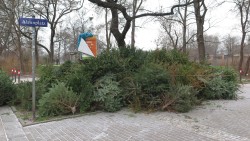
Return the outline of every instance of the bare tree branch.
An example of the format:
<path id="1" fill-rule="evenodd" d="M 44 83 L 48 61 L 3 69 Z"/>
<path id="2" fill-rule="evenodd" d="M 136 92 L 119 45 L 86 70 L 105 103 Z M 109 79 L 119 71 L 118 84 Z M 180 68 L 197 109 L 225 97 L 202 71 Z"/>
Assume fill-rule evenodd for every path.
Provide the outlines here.
<path id="1" fill-rule="evenodd" d="M 125 40 L 126 35 L 131 26 L 131 23 L 134 19 L 149 16 L 154 16 L 152 17 L 162 16 L 173 15 L 174 13 L 174 9 L 180 7 L 187 6 L 193 3 L 193 1 L 185 4 L 172 5 L 170 12 L 165 13 L 163 12 L 152 12 L 136 15 L 131 16 L 129 15 L 128 14 L 126 10 L 127 10 L 123 5 L 119 4 L 117 4 L 117 1 L 109 0 L 104 1 L 102 0 L 89 0 L 90 2 L 95 4 L 101 7 L 110 9 L 112 14 L 112 18 L 111 31 L 115 38 L 117 42 L 119 47 L 123 47 L 126 45 Z M 126 19 L 126 23 L 121 33 L 119 30 L 118 11 L 120 11 L 125 19 Z M 141 0 L 141 2 L 140 5 L 142 2 Z"/>
<path id="2" fill-rule="evenodd" d="M 181 4 L 173 5 L 171 8 L 170 12 L 162 13 L 155 12 L 150 13 L 146 13 L 134 16 L 134 17 L 129 16 L 126 11 L 126 8 L 123 6 L 119 4 L 117 4 L 114 2 L 105 2 L 101 0 L 88 0 L 91 2 L 97 4 L 97 5 L 105 8 L 116 9 L 122 12 L 123 15 L 126 20 L 132 20 L 134 19 L 143 17 L 148 16 L 162 16 L 173 15 L 174 13 L 174 9 L 180 7 L 189 6 L 187 5 L 193 4 L 193 1 L 185 4 Z"/>

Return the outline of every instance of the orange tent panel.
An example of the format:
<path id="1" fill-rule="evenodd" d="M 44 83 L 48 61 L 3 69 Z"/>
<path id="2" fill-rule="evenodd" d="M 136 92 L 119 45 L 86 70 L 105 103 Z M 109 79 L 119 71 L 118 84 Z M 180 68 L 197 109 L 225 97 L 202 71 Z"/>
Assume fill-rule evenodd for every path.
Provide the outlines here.
<path id="1" fill-rule="evenodd" d="M 86 42 L 90 49 L 96 58 L 97 54 L 97 40 L 95 36 L 91 37 L 90 37 L 86 39 Z"/>

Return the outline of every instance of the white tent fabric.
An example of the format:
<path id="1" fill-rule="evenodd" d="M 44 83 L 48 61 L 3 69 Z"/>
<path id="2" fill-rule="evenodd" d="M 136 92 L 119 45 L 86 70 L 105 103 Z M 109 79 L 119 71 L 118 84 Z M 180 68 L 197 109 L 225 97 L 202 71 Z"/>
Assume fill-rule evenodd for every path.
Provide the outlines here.
<path id="1" fill-rule="evenodd" d="M 87 44 L 84 39 L 81 39 L 78 49 L 78 51 L 90 56 L 94 56 L 93 52 L 92 52 Z"/>

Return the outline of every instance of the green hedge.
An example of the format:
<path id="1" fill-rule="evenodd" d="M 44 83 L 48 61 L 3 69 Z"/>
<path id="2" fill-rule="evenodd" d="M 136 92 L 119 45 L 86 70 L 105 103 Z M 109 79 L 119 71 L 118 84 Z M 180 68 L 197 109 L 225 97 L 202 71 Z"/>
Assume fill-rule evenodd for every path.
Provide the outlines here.
<path id="1" fill-rule="evenodd" d="M 16 92 L 16 87 L 9 76 L 6 74 L 8 73 L 6 73 L 1 70 L 0 71 L 0 106 L 7 104 L 9 102 L 15 98 Z"/>

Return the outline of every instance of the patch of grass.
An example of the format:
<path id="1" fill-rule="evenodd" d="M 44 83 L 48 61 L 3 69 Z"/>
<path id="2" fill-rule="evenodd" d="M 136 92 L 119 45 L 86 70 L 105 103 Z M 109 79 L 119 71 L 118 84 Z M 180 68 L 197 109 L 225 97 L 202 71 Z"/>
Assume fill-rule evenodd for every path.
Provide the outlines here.
<path id="1" fill-rule="evenodd" d="M 193 118 L 187 115 L 184 115 L 185 119 L 191 119 Z"/>
<path id="2" fill-rule="evenodd" d="M 3 115 L 10 115 L 10 113 L 2 113 L 4 114 L 0 114 Z"/>
<path id="3" fill-rule="evenodd" d="M 192 119 L 195 120 L 193 121 L 197 123 L 198 121 L 198 119 L 197 118 Z"/>
<path id="4" fill-rule="evenodd" d="M 250 79 L 245 79 L 244 77 L 241 81 L 241 83 L 245 84 L 249 84 L 250 83 Z"/>
<path id="5" fill-rule="evenodd" d="M 54 117 L 56 116 L 41 117 L 38 115 L 36 115 L 36 118 L 34 122 L 33 119 L 33 115 L 32 111 L 27 111 L 23 109 L 18 107 L 14 107 L 14 109 L 16 109 L 17 110 L 13 110 L 14 114 L 16 115 L 22 125 L 23 126 L 27 126 L 35 124 L 44 123 L 53 121 L 57 121 L 65 119 L 78 117 L 86 115 L 94 115 L 100 112 L 101 111 L 92 112 L 88 113 L 84 113 L 72 115 L 61 115 Z M 9 116 L 9 113 L 5 113 L 3 114 L 8 114 Z M 11 108 L 13 109 L 13 107 Z"/>
<path id="6" fill-rule="evenodd" d="M 132 113 L 128 113 L 130 114 L 123 114 L 126 115 L 129 117 L 136 117 L 136 115 Z"/>
<path id="7" fill-rule="evenodd" d="M 222 105 L 218 105 L 215 107 L 220 108 L 222 107 Z"/>
<path id="8" fill-rule="evenodd" d="M 13 107 L 12 105 L 12 109 L 14 113 L 17 117 L 23 126 L 24 125 L 29 124 L 33 123 L 32 117 L 33 118 L 32 116 L 32 114 L 33 116 L 32 111 L 28 111 L 19 107 Z"/>

